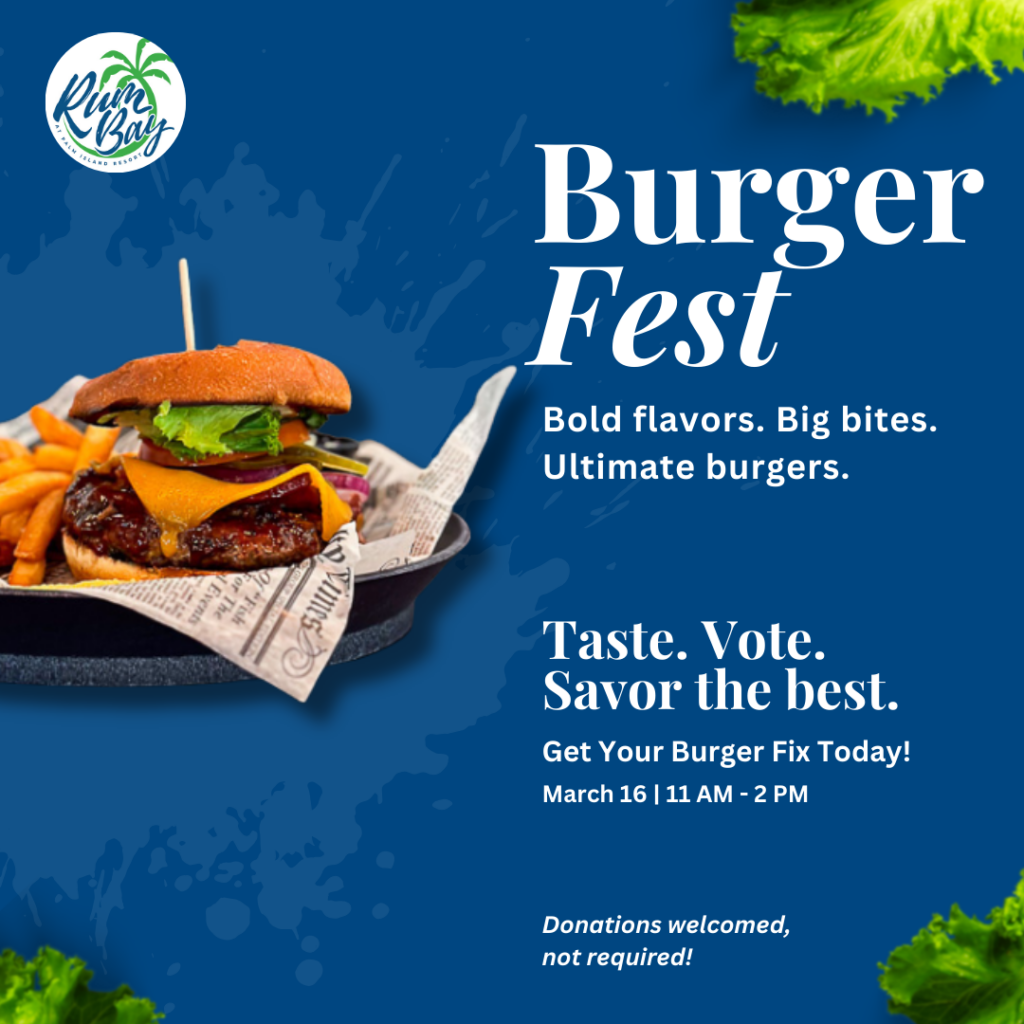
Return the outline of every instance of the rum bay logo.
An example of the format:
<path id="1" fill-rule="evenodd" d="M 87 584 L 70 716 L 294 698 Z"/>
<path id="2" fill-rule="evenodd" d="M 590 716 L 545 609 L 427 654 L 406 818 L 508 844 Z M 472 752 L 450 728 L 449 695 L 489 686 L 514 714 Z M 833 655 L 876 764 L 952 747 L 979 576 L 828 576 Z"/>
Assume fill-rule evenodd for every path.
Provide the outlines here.
<path id="1" fill-rule="evenodd" d="M 77 161 L 99 171 L 124 172 L 138 169 L 163 156 L 176 139 L 184 119 L 186 102 L 183 79 L 169 56 L 149 40 L 127 33 L 100 33 L 78 43 L 65 53 L 52 71 L 46 90 L 46 113 L 51 130 L 58 143 Z"/>

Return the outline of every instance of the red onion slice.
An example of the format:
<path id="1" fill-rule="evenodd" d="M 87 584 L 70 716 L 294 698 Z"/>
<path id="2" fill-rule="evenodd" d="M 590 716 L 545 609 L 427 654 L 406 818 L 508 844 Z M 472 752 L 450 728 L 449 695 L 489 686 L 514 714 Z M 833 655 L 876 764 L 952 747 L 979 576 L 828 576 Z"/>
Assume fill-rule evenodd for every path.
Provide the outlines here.
<path id="1" fill-rule="evenodd" d="M 370 485 L 366 479 L 357 475 L 330 471 L 325 471 L 322 476 L 338 491 L 349 490 L 360 492 L 368 497 L 370 493 Z"/>
<path id="2" fill-rule="evenodd" d="M 197 467 L 195 471 L 225 482 L 243 484 L 256 483 L 271 480 L 285 472 L 289 467 L 282 466 L 251 469 L 241 469 L 234 465 L 218 466 Z"/>
<path id="3" fill-rule="evenodd" d="M 337 489 L 338 495 L 342 501 L 348 504 L 354 515 L 358 515 L 361 512 L 365 496 L 362 492 L 353 490 Z"/>

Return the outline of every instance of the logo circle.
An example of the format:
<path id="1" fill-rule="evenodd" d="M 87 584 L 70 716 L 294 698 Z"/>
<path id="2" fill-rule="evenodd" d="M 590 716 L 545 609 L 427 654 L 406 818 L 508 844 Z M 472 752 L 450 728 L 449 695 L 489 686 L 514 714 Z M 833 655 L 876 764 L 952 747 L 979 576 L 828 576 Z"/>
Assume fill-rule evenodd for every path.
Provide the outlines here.
<path id="1" fill-rule="evenodd" d="M 172 59 L 150 40 L 128 33 L 99 33 L 77 43 L 63 55 L 50 75 L 45 96 L 47 121 L 56 141 L 74 160 L 97 171 L 120 173 L 139 169 L 162 157 L 177 138 L 185 117 L 186 97 L 182 78 Z"/>

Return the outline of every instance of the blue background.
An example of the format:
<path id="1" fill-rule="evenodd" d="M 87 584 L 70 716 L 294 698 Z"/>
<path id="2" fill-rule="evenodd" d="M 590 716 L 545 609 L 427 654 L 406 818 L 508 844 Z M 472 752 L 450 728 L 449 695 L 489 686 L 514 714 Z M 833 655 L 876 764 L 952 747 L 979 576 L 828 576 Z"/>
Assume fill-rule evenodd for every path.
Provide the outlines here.
<path id="1" fill-rule="evenodd" d="M 345 430 L 389 443 L 422 465 L 465 411 L 482 379 L 506 363 L 521 366 L 462 506 L 475 541 L 420 599 L 413 634 L 386 653 L 327 672 L 305 707 L 260 682 L 152 693 L 0 688 L 0 943 L 29 956 L 44 942 L 86 958 L 104 988 L 127 982 L 176 1019 L 541 1020 L 651 1013 L 696 1020 L 880 1021 L 887 1015 L 874 964 L 952 902 L 981 915 L 1010 892 L 1024 861 L 1018 800 L 1020 711 L 1017 395 L 1021 366 L 1016 284 L 1021 217 L 1016 141 L 1024 79 L 961 75 L 934 104 L 909 103 L 895 123 L 834 108 L 821 117 L 756 96 L 752 70 L 732 60 L 728 3 L 669 3 L 309 4 L 227 10 L 185 2 L 116 14 L 32 4 L 5 11 L 0 42 L 0 309 L 4 337 L 0 419 L 15 416 L 76 372 L 91 375 L 181 344 L 175 261 L 190 259 L 200 346 L 247 337 L 303 346 L 336 360 L 351 377 L 356 403 Z M 779 351 L 764 369 L 745 369 L 735 357 L 750 292 L 781 241 L 786 214 L 772 196 L 744 195 L 745 246 L 642 246 L 631 233 L 630 169 L 699 169 L 702 237 L 717 233 L 715 169 L 837 167 L 852 171 L 825 216 L 848 240 L 840 261 L 818 272 L 786 271 L 767 335 Z M 81 38 L 110 29 L 145 34 L 172 56 L 188 90 L 188 118 L 165 160 L 111 177 L 78 167 L 51 140 L 42 105 L 47 76 L 61 54 Z M 780 695 L 767 712 L 698 712 L 691 680 L 716 666 L 698 623 L 705 619 L 808 630 L 827 660 L 803 663 L 802 679 L 862 679 L 880 671 L 897 712 L 786 712 Z M 669 628 L 690 659 L 669 667 L 684 684 L 676 712 L 544 712 L 550 638 L 537 639 L 543 618 L 576 619 L 582 629 Z M 898 767 L 548 765 L 542 742 L 860 742 L 912 745 Z M 789 937 L 698 937 L 689 968 L 541 968 L 544 950 L 637 949 L 635 941 L 542 936 L 543 917 L 786 917 Z M 698 291 L 721 289 L 738 297 L 720 364 L 695 372 L 669 360 L 628 371 L 610 357 L 611 328 L 632 299 L 657 288 L 677 292 L 682 310 L 655 337 L 668 346 L 685 334 L 684 304 Z M 612 239 L 593 246 L 536 246 L 543 231 L 543 142 L 597 144 L 612 154 L 623 225 Z M 808 806 L 544 806 L 542 784 L 809 784 Z M 596 282 L 576 308 L 601 295 L 593 339 L 570 333 L 571 368 L 522 368 L 535 353 L 559 264 L 624 265 L 618 299 Z M 860 238 L 851 215 L 855 183 L 880 166 L 907 170 L 919 191 L 910 240 L 885 249 Z M 594 450 L 623 457 L 692 458 L 695 480 L 649 483 L 546 481 L 542 454 Z M 752 487 L 700 479 L 707 450 L 722 458 L 837 458 L 849 480 Z M 633 435 L 630 412 L 639 403 L 670 411 L 752 411 L 764 435 Z M 926 169 L 982 169 L 985 190 L 955 197 L 955 228 L 967 245 L 921 245 L 930 223 Z M 842 435 L 836 431 L 841 405 L 927 413 L 935 434 Z M 543 407 L 586 408 L 623 406 L 623 433 L 601 438 L 541 434 Z M 777 405 L 831 409 L 829 440 L 773 432 Z M 745 663 L 730 651 L 730 679 L 768 678 L 781 695 L 781 666 Z M 613 678 L 646 679 L 649 663 L 621 662 Z"/>

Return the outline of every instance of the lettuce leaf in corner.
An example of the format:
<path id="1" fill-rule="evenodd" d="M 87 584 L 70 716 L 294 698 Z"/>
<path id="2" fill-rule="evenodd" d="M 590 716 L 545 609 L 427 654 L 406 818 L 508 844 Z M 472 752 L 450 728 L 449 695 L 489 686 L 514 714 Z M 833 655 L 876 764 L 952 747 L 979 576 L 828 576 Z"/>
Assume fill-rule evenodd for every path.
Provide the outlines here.
<path id="1" fill-rule="evenodd" d="M 910 944 L 894 949 L 883 969 L 879 984 L 890 995 L 889 1012 L 905 1015 L 917 1024 L 1024 1024 L 1024 876 L 1004 905 L 991 910 L 987 924 L 966 915 L 954 904 L 947 920 L 936 914 L 929 926 L 916 935 Z"/>
<path id="2" fill-rule="evenodd" d="M 1024 0 L 756 0 L 739 4 L 732 18 L 737 59 L 758 64 L 757 90 L 784 103 L 802 101 L 817 113 L 832 100 L 842 100 L 847 107 L 861 103 L 869 114 L 878 108 L 891 121 L 897 107 L 913 93 L 927 102 L 941 91 L 946 78 L 973 67 L 981 68 L 993 83 L 998 82 L 997 64 L 1010 71 L 1024 67 Z"/>
<path id="3" fill-rule="evenodd" d="M 79 958 L 68 958 L 52 948 L 42 948 L 35 959 L 27 962 L 10 950 L 5 950 L 0 956 L 0 1023 L 5 1024 L 151 1024 L 165 1015 L 155 1012 L 155 1006 L 151 1001 L 134 997 L 131 989 L 126 984 L 111 992 L 97 992 L 89 989 L 88 984 L 93 975 Z"/>

